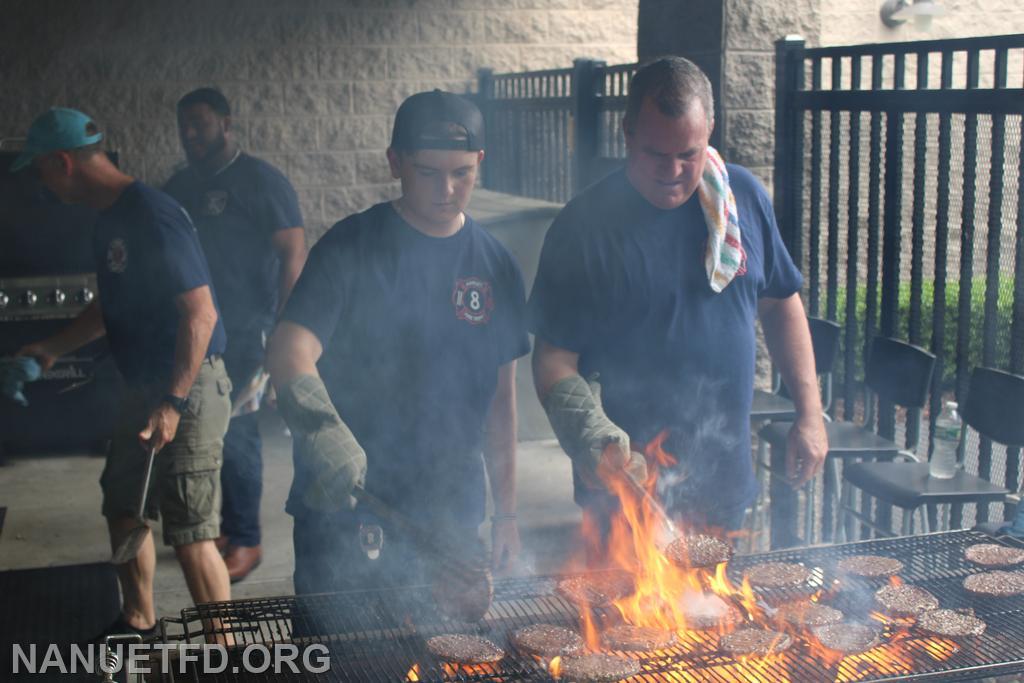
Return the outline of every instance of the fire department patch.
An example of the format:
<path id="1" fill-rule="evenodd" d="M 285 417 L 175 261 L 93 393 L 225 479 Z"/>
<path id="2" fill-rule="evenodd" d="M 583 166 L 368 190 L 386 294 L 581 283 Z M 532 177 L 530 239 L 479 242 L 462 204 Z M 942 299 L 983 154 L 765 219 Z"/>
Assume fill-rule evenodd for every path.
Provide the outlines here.
<path id="1" fill-rule="evenodd" d="M 209 216 L 218 216 L 224 212 L 228 201 L 228 192 L 221 190 L 211 190 L 206 193 L 204 205 L 202 208 L 202 214 Z"/>
<path id="2" fill-rule="evenodd" d="M 457 319 L 464 320 L 474 325 L 485 324 L 489 321 L 494 307 L 494 302 L 490 283 L 477 277 L 457 278 L 453 292 L 452 297 Z"/>
<path id="3" fill-rule="evenodd" d="M 114 273 L 121 273 L 125 271 L 128 254 L 126 243 L 122 238 L 115 238 L 109 243 L 107 253 L 107 265 L 109 270 Z"/>

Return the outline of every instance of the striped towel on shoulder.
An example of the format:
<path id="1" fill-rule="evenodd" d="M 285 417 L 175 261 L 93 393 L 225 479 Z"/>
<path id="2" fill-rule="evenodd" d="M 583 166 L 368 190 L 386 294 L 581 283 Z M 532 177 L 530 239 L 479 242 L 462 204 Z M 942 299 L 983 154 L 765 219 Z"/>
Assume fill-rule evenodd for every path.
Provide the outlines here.
<path id="1" fill-rule="evenodd" d="M 705 257 L 705 264 L 710 286 L 714 292 L 719 293 L 730 283 L 743 266 L 743 253 L 735 197 L 730 187 L 728 171 L 718 151 L 709 146 L 707 160 L 698 190 L 699 199 L 708 229 Z"/>

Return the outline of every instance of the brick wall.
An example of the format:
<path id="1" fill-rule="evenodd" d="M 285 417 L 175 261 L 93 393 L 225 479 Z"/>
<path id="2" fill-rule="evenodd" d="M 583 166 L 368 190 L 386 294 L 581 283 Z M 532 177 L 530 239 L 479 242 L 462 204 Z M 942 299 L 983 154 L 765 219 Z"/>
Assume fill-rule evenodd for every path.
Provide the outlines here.
<path id="1" fill-rule="evenodd" d="M 0 137 L 22 136 L 34 116 L 52 104 L 79 107 L 94 116 L 108 134 L 111 147 L 120 151 L 125 170 L 151 183 L 162 183 L 183 160 L 175 129 L 174 103 L 181 94 L 204 84 L 223 88 L 234 106 L 236 131 L 243 147 L 280 167 L 297 187 L 309 230 L 315 237 L 336 220 L 395 193 L 384 156 L 395 106 L 409 93 L 438 86 L 462 93 L 474 90 L 477 69 L 490 66 L 500 72 L 567 66 L 577 56 L 599 57 L 613 64 L 635 61 L 637 0 L 287 0 L 5 0 L 0 30 L 0 68 L 5 86 L 0 94 Z"/>

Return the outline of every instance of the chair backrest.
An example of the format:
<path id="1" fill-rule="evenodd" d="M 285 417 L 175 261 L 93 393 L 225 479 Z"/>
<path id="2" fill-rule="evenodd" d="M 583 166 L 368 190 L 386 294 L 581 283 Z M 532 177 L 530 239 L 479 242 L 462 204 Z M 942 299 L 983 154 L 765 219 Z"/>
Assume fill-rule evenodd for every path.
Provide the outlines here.
<path id="1" fill-rule="evenodd" d="M 825 319 L 808 316 L 808 322 L 812 343 L 817 373 L 823 375 L 832 372 L 838 352 L 841 333 L 841 328 L 838 323 Z"/>
<path id="2" fill-rule="evenodd" d="M 981 434 L 1001 444 L 1012 446 L 1024 446 L 1024 377 L 995 369 L 984 367 L 976 367 L 972 373 L 965 402 L 961 409 L 963 421 Z"/>
<path id="3" fill-rule="evenodd" d="M 895 339 L 884 337 L 876 337 L 872 343 L 866 367 L 865 384 L 881 398 L 905 407 L 921 408 L 925 405 L 931 383 L 935 360 L 935 356 L 924 349 Z"/>

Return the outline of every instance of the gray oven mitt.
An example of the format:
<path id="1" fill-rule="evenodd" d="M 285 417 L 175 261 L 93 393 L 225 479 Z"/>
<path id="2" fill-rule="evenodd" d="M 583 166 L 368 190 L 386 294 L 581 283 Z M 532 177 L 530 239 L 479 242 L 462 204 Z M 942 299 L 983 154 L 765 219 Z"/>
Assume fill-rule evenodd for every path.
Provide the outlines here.
<path id="1" fill-rule="evenodd" d="M 301 493 L 303 503 L 311 509 L 323 512 L 333 512 L 345 507 L 354 508 L 353 488 L 364 484 L 367 467 L 366 455 L 347 425 L 342 421 L 332 403 L 321 378 L 311 375 L 299 375 L 278 390 L 278 408 L 296 441 L 297 451 L 304 460 L 310 474 L 310 481 L 306 491 Z"/>
<path id="2" fill-rule="evenodd" d="M 593 379 L 588 383 L 577 373 L 556 383 L 544 402 L 544 407 L 561 447 L 581 470 L 587 483 L 592 486 L 596 485 L 594 474 L 606 446 L 610 443 L 618 443 L 631 457 L 623 469 L 641 484 L 646 477 L 646 462 L 641 454 L 630 451 L 630 442 L 628 434 L 612 422 L 605 413 L 601 404 L 600 385 Z"/>

